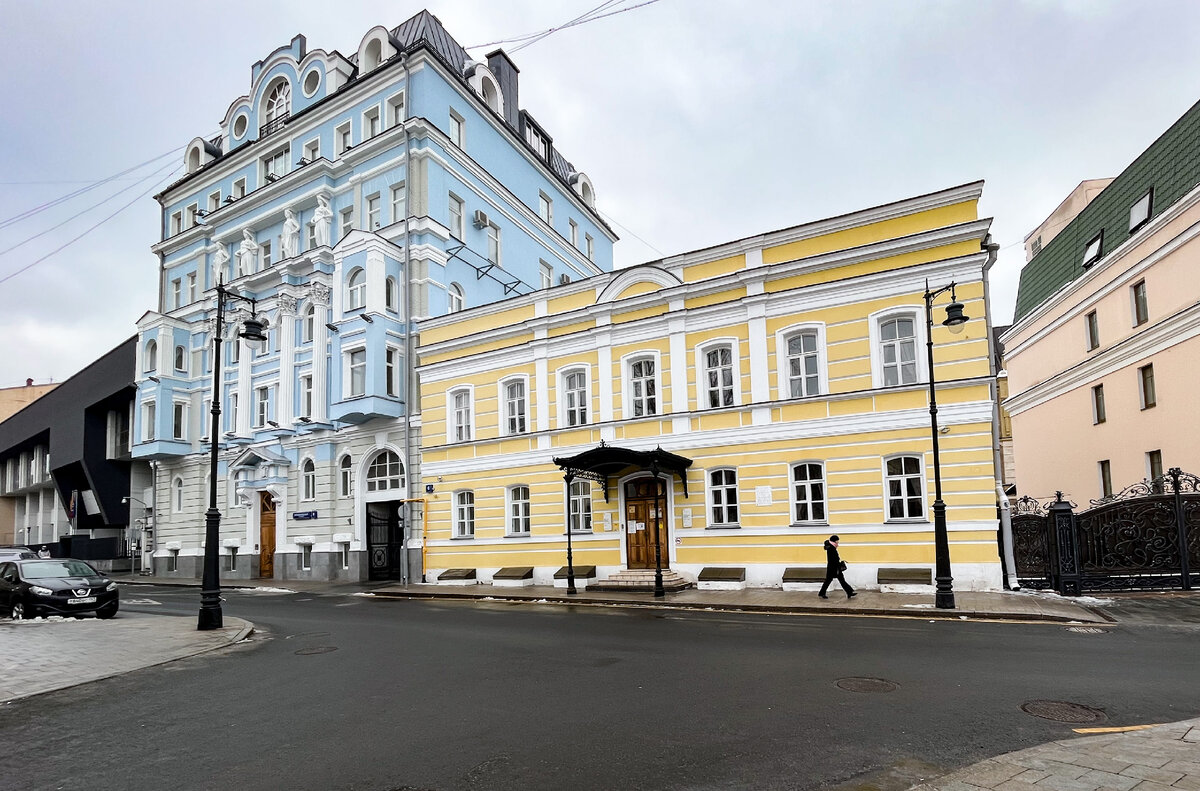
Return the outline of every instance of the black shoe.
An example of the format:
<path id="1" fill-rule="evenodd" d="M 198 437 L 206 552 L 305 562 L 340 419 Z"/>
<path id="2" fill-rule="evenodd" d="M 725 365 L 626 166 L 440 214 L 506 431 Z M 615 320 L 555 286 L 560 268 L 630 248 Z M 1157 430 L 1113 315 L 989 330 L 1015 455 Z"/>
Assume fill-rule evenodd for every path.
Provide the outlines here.
<path id="1" fill-rule="evenodd" d="M 852 598 L 856 596 L 858 592 L 852 591 L 847 594 L 848 598 Z"/>
<path id="2" fill-rule="evenodd" d="M 828 599 L 828 597 L 826 594 L 820 593 L 819 592 L 818 597 L 824 599 Z"/>

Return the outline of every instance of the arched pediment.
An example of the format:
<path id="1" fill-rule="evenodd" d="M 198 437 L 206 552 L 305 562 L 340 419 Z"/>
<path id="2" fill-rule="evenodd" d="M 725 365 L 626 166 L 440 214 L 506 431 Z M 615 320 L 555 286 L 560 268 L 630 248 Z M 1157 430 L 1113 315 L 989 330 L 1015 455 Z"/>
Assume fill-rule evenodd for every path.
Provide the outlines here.
<path id="1" fill-rule="evenodd" d="M 681 285 L 682 281 L 672 273 L 659 267 L 651 265 L 643 265 L 616 273 L 608 284 L 601 289 L 597 296 L 597 303 L 608 302 L 640 294 Z"/>

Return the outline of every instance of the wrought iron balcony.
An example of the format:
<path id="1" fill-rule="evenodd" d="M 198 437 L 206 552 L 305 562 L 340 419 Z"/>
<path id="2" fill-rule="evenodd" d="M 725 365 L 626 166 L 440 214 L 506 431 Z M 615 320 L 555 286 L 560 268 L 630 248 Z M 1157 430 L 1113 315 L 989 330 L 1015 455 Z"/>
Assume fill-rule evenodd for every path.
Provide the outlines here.
<path id="1" fill-rule="evenodd" d="M 260 130 L 260 139 L 265 137 L 283 128 L 290 116 L 290 113 L 275 118 L 263 124 Z"/>

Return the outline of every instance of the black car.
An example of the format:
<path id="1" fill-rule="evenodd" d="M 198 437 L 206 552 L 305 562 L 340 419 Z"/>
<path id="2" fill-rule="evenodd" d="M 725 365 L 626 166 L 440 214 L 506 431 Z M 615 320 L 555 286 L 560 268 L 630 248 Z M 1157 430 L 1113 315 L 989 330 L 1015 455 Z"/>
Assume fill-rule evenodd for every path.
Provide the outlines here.
<path id="1" fill-rule="evenodd" d="M 93 611 L 98 618 L 111 618 L 118 612 L 119 596 L 117 585 L 84 561 L 69 558 L 47 559 L 0 560 L 0 612 L 7 612 L 14 620 L 49 615 L 81 615 Z"/>
<path id="2" fill-rule="evenodd" d="M 23 559 L 32 559 L 37 558 L 37 554 L 27 547 L 21 546 L 0 546 L 0 561 Z"/>

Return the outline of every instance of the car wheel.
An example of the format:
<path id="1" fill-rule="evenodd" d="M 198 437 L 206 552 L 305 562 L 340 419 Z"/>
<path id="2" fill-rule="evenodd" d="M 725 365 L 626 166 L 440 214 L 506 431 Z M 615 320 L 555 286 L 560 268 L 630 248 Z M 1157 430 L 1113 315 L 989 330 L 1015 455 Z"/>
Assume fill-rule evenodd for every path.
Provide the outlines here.
<path id="1" fill-rule="evenodd" d="M 12 620 L 22 620 L 26 619 L 27 615 L 25 606 L 23 602 L 18 601 L 11 604 L 11 616 Z"/>
<path id="2" fill-rule="evenodd" d="M 109 619 L 113 617 L 118 613 L 119 605 L 116 601 L 111 604 L 101 608 L 96 611 L 96 616 L 101 619 Z"/>

